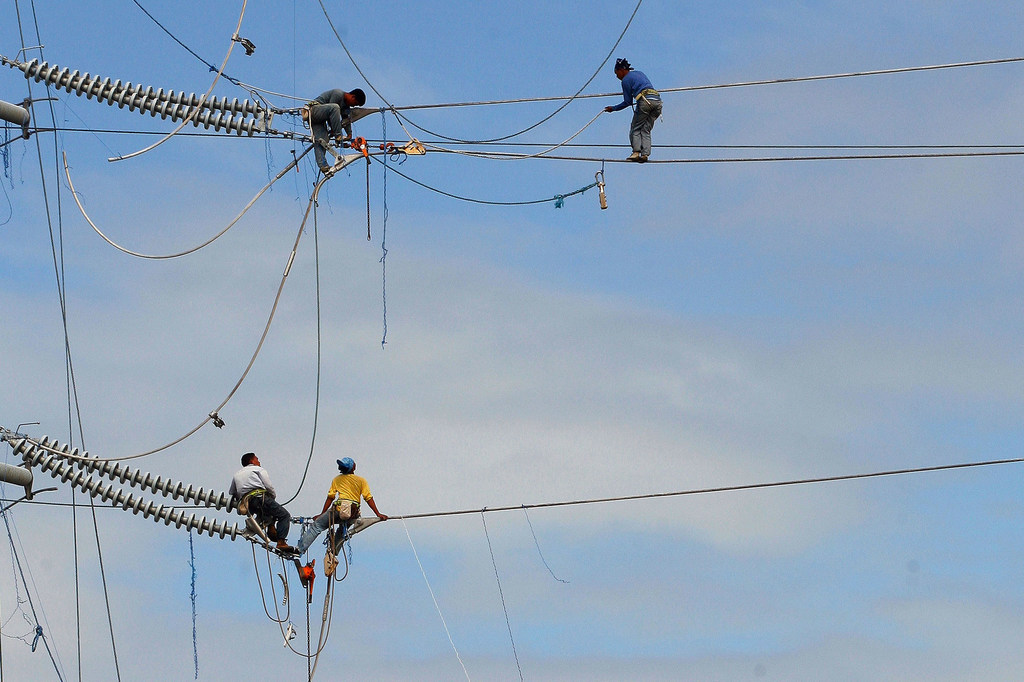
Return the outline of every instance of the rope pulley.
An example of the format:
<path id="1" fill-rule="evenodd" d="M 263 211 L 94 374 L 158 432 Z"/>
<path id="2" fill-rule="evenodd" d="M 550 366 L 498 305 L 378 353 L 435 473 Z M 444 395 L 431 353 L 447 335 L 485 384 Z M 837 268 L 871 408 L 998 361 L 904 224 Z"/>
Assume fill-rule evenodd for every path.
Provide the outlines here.
<path id="1" fill-rule="evenodd" d="M 603 170 L 595 173 L 595 180 L 596 180 L 599 192 L 599 200 L 601 210 L 608 209 L 605 191 L 605 185 Z"/>

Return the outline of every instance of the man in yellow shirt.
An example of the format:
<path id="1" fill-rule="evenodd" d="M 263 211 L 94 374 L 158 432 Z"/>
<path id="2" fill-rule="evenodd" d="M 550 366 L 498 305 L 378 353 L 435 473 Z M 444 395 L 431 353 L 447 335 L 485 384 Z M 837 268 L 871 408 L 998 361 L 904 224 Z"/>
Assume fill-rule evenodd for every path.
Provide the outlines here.
<path id="1" fill-rule="evenodd" d="M 305 552 L 320 534 L 333 524 L 339 525 L 333 537 L 333 557 L 329 551 L 327 561 L 328 569 L 332 574 L 331 566 L 337 562 L 332 560 L 340 551 L 349 523 L 359 516 L 360 499 L 364 500 L 380 520 L 388 520 L 387 516 L 378 511 L 367 482 L 363 477 L 355 475 L 355 462 L 347 457 L 337 461 L 340 473 L 332 481 L 323 509 L 312 525 L 304 530 L 297 545 L 297 551 L 301 554 Z"/>

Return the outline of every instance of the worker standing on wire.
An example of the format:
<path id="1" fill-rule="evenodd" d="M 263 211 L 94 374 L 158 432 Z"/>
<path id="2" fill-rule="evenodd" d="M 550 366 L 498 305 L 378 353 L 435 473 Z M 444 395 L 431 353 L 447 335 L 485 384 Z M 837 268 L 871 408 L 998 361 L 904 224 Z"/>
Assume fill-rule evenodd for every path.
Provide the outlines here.
<path id="1" fill-rule="evenodd" d="M 338 89 L 333 89 L 322 93 L 308 105 L 308 118 L 314 142 L 314 154 L 318 167 L 325 175 L 329 174 L 330 166 L 326 163 L 325 150 L 332 139 L 337 144 L 352 137 L 351 122 L 349 118 L 352 107 L 361 106 L 366 102 L 366 95 L 360 88 L 348 92 Z"/>
<path id="2" fill-rule="evenodd" d="M 304 529 L 297 546 L 297 551 L 301 554 L 305 552 L 320 534 L 333 524 L 339 525 L 332 539 L 332 551 L 327 552 L 325 562 L 325 575 L 332 575 L 337 564 L 337 555 L 342 546 L 349 523 L 359 517 L 360 498 L 364 499 L 380 520 L 388 520 L 387 516 L 379 512 L 377 508 L 366 480 L 362 477 L 354 474 L 356 464 L 350 457 L 337 460 L 340 474 L 333 479 L 322 510 L 312 525 Z"/>
<path id="3" fill-rule="evenodd" d="M 623 101 L 617 105 L 604 107 L 605 112 L 619 111 L 635 103 L 629 135 L 632 153 L 626 160 L 643 163 L 647 161 L 651 151 L 651 132 L 655 122 L 662 115 L 662 103 L 659 92 L 654 89 L 649 79 L 642 72 L 634 70 L 626 59 L 620 58 L 615 61 L 614 72 L 616 77 L 622 81 Z"/>
<path id="4" fill-rule="evenodd" d="M 276 492 L 265 469 L 263 469 L 256 454 L 250 452 L 243 455 L 241 459 L 242 468 L 234 475 L 228 491 L 240 512 L 250 514 L 267 523 L 274 523 L 269 528 L 268 537 L 275 542 L 277 549 L 284 553 L 295 553 L 295 548 L 286 544 L 290 525 L 290 515 L 286 509 L 276 501 Z"/>

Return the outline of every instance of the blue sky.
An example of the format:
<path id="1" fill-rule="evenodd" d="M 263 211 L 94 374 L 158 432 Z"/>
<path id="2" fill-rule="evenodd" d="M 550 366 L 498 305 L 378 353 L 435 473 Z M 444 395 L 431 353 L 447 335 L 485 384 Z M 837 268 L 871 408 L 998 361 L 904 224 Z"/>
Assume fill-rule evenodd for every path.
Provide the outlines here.
<path id="1" fill-rule="evenodd" d="M 225 489 L 242 452 L 256 450 L 296 515 L 319 511 L 337 457 L 353 456 L 385 513 L 403 515 L 695 489 L 1018 457 L 1022 434 L 1021 159 L 1014 157 L 624 165 L 629 112 L 602 115 L 574 142 L 617 147 L 570 148 L 566 155 L 604 158 L 609 209 L 600 211 L 596 191 L 526 208 L 455 201 L 370 167 L 371 241 L 366 240 L 366 178 L 359 163 L 329 181 L 301 243 L 273 325 L 251 373 L 221 414 L 226 422 L 132 466 L 199 486 Z M 487 537 L 479 515 L 388 521 L 357 537 L 351 574 L 338 587 L 332 630 L 316 675 L 443 680 L 572 679 L 820 680 L 1021 679 L 1021 507 L 1016 465 L 807 486 L 487 514 Z M 86 449 L 96 456 L 124 456 L 157 447 L 188 431 L 229 394 L 261 334 L 314 180 L 310 159 L 281 181 L 224 237 L 190 257 L 156 262 L 131 258 L 104 243 L 82 218 L 58 169 L 56 150 L 67 154 L 76 190 L 93 220 L 115 241 L 140 252 L 177 252 L 218 232 L 292 157 L 290 141 L 180 136 L 133 160 L 106 161 L 153 143 L 154 135 L 67 131 L 11 143 L 0 195 L 1 425 L 69 440 L 64 341 L 43 192 L 60 218 L 69 335 Z M 309 98 L 331 87 L 377 89 L 394 106 L 571 95 L 598 69 L 625 25 L 634 4 L 592 3 L 324 3 L 369 85 L 346 57 L 316 2 L 248 3 L 240 33 L 258 46 L 254 56 L 235 49 L 225 73 L 269 91 Z M 645 0 L 617 50 L 662 89 L 1017 57 L 1022 16 L 1016 3 L 674 3 Z M 876 152 L 887 150 L 725 149 L 725 145 L 1010 145 L 1019 143 L 1019 63 L 891 75 L 665 94 L 665 115 L 654 128 L 654 161 Z M 193 679 L 188 537 L 181 531 L 102 506 L 96 509 L 122 679 Z M 155 87 L 204 93 L 214 76 L 127 0 L 72 4 L 18 1 L 4 6 L 0 53 L 12 58 L 22 46 L 43 43 L 50 63 Z M 195 537 L 199 679 L 239 675 L 302 679 L 306 662 L 284 649 L 277 625 L 266 618 L 248 545 Z M 12 512 L 18 547 L 66 680 L 78 678 L 73 527 L 67 507 L 18 505 Z M 477 159 L 434 150 L 399 167 L 413 179 L 454 194 L 500 203 L 555 197 L 591 184 L 601 162 Z M 112 679 L 113 667 L 91 517 L 78 515 L 82 680 Z M 221 64 L 241 3 L 142 3 L 205 61 Z M 551 102 L 408 112 L 417 123 L 452 137 L 491 138 L 521 130 L 555 110 Z M 170 132 L 174 125 L 60 92 L 53 106 L 60 128 Z M 615 98 L 576 101 L 520 140 L 549 146 L 570 137 Z M 14 678 L 55 679 L 46 654 L 4 637 L 3 671 Z M 0 572 L 2 633 L 24 635 L 12 571 Z M 356 123 L 356 134 L 405 142 L 397 121 L 376 114 Z M 19 103 L 29 92 L 19 71 L 2 69 L 0 99 Z M 584 93 L 617 92 L 609 62 Z M 294 593 L 292 618 L 305 644 L 305 611 Z M 386 282 L 381 266 L 384 202 L 388 208 Z M 319 408 L 309 479 L 299 487 Z M 247 92 L 221 80 L 215 94 L 243 98 Z M 311 614 L 315 641 L 323 591 L 321 578 Z M 411 536 L 438 603 L 436 609 L 408 540 Z M 316 401 L 318 314 L 322 384 Z M 39 498 L 69 503 L 67 487 Z M 48 125 L 49 111 L 37 103 L 37 124 Z"/>

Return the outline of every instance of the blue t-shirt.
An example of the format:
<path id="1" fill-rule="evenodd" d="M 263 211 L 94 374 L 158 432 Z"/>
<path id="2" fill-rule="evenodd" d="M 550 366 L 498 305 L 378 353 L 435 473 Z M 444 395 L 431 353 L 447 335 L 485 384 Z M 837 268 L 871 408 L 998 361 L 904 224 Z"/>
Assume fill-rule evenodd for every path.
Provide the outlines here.
<path id="1" fill-rule="evenodd" d="M 624 99 L 622 102 L 612 108 L 613 111 L 618 111 L 630 106 L 634 102 L 641 92 L 648 89 L 654 89 L 649 79 L 642 72 L 635 70 L 630 70 L 622 80 L 622 87 Z"/>

